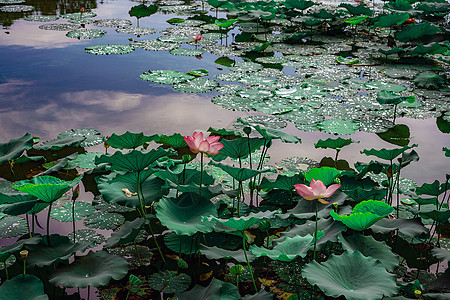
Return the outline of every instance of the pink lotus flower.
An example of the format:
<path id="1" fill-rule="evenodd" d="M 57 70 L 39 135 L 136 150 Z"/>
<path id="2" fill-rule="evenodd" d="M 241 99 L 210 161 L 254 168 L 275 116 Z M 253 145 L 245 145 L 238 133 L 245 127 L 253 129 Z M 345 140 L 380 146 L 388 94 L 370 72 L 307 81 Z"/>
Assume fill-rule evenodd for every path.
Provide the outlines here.
<path id="1" fill-rule="evenodd" d="M 85 12 L 85 8 L 83 7 L 81 7 L 80 12 L 81 14 Z"/>
<path id="2" fill-rule="evenodd" d="M 324 204 L 330 203 L 327 201 L 323 200 L 323 198 L 327 198 L 334 194 L 337 189 L 342 185 L 338 184 L 333 184 L 327 188 L 323 182 L 319 180 L 312 179 L 309 187 L 303 184 L 299 184 L 293 185 L 299 195 L 303 197 L 304 199 L 308 200 L 312 200 L 316 199 L 320 202 Z"/>
<path id="3" fill-rule="evenodd" d="M 217 141 L 221 138 L 218 136 L 210 136 L 205 139 L 203 133 L 194 132 L 193 136 L 184 136 L 184 139 L 193 153 L 206 153 L 210 155 L 214 155 L 218 154 L 220 149 L 224 147 L 224 145 Z"/>
<path id="4" fill-rule="evenodd" d="M 195 42 L 196 43 L 197 43 L 204 39 L 202 34 L 199 34 L 195 36 L 190 36 Z"/>

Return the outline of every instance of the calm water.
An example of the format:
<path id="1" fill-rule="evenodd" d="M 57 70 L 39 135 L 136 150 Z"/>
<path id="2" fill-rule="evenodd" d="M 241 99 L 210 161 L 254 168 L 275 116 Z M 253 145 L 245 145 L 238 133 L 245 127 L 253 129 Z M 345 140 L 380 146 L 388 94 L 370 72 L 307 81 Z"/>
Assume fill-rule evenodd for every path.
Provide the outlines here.
<path id="1" fill-rule="evenodd" d="M 65 36 L 66 32 L 39 29 L 40 22 L 31 22 L 18 18 L 14 20 L 2 12 L 3 27 L 0 31 L 0 141 L 4 142 L 28 132 L 45 140 L 55 138 L 59 132 L 74 128 L 94 128 L 106 135 L 128 131 L 150 134 L 159 133 L 171 134 L 177 132 L 187 135 L 196 130 L 205 130 L 209 127 L 230 128 L 236 117 L 259 113 L 233 112 L 216 106 L 209 101 L 217 92 L 191 94 L 174 91 L 170 86 L 147 82 L 138 78 L 140 74 L 151 69 L 170 69 L 183 72 L 196 69 L 207 69 L 211 79 L 215 74 L 227 72 L 218 70 L 214 61 L 219 57 L 206 52 L 200 61 L 194 57 L 176 56 L 164 51 L 147 51 L 137 48 L 135 52 L 124 55 L 97 56 L 85 53 L 84 47 L 101 44 L 129 44 L 128 38 L 137 38 L 131 35 L 115 33 L 115 28 L 99 28 L 89 24 L 87 28 L 105 29 L 108 33 L 100 39 L 82 40 L 72 39 Z M 419 120 L 400 118 L 396 123 L 409 125 L 413 143 L 420 144 L 416 150 L 420 156 L 420 162 L 408 166 L 403 175 L 419 183 L 443 180 L 449 165 L 441 150 L 443 146 L 450 147 L 449 137 L 437 129 L 435 119 Z M 132 20 L 135 27 L 137 19 L 129 17 L 128 12 L 137 2 L 118 0 L 119 1 L 85 2 L 70 1 L 71 8 L 55 1 L 30 1 L 26 3 L 42 9 L 44 14 L 55 14 L 78 11 L 81 6 L 91 7 L 97 15 L 94 19 L 122 18 Z M 313 145 L 319 139 L 325 139 L 333 136 L 322 132 L 301 132 L 291 125 L 284 129 L 301 137 L 304 143 L 300 145 L 289 145 L 275 144 L 269 153 L 273 164 L 288 156 L 300 156 L 319 160 L 324 156 L 334 156 L 334 150 L 315 149 Z M 361 142 L 345 148 L 339 156 L 350 161 L 370 161 L 370 157 L 358 153 L 365 148 L 395 148 L 372 133 L 358 132 L 350 137 Z M 159 13 L 140 20 L 140 26 L 154 28 L 159 31 L 169 26 L 166 20 L 179 16 Z M 140 37 L 142 39 L 155 39 L 160 33 Z M 64 18 L 55 23 L 67 23 Z"/>

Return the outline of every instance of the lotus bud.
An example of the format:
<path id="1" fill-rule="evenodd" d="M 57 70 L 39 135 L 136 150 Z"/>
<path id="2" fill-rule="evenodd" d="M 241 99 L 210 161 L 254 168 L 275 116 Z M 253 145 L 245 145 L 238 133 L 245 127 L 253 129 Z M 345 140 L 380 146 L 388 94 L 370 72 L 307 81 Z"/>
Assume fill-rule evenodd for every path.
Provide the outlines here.
<path id="1" fill-rule="evenodd" d="M 107 142 L 107 141 L 109 138 L 109 136 L 106 136 L 106 141 L 104 141 L 104 146 L 105 148 L 109 148 L 110 146 Z"/>
<path id="2" fill-rule="evenodd" d="M 82 15 L 85 11 L 85 8 L 83 7 L 81 7 L 80 12 Z"/>
<path id="3" fill-rule="evenodd" d="M 414 294 L 417 299 L 422 299 L 422 293 L 421 291 L 417 289 L 418 290 L 414 290 Z"/>
<path id="4" fill-rule="evenodd" d="M 271 225 L 271 223 L 269 221 L 265 220 L 261 222 L 260 223 L 258 227 L 261 231 L 265 232 L 266 230 L 270 229 Z"/>
<path id="5" fill-rule="evenodd" d="M 189 160 L 190 162 L 192 158 L 191 155 L 183 155 L 182 158 L 182 163 L 185 164 L 189 162 Z"/>
<path id="6" fill-rule="evenodd" d="M 249 135 L 251 132 L 251 127 L 246 126 L 243 130 L 245 134 Z"/>
<path id="7" fill-rule="evenodd" d="M 388 178 L 392 178 L 393 174 L 393 171 L 391 166 L 387 169 L 386 174 Z"/>
<path id="8" fill-rule="evenodd" d="M 333 204 L 332 202 L 333 208 L 333 209 L 336 213 L 337 212 L 338 206 L 338 202 L 334 202 Z"/>
<path id="9" fill-rule="evenodd" d="M 80 185 L 77 185 L 73 191 L 72 194 L 72 200 L 76 200 L 78 197 L 80 193 Z"/>
<path id="10" fill-rule="evenodd" d="M 233 265 L 235 266 L 230 267 L 230 273 L 233 275 L 240 275 L 242 274 L 244 270 L 244 266 L 243 266 L 239 264 L 237 265 Z"/>
<path id="11" fill-rule="evenodd" d="M 20 255 L 23 260 L 26 260 L 28 256 L 29 252 L 26 250 L 22 250 L 21 252 L 20 250 Z"/>

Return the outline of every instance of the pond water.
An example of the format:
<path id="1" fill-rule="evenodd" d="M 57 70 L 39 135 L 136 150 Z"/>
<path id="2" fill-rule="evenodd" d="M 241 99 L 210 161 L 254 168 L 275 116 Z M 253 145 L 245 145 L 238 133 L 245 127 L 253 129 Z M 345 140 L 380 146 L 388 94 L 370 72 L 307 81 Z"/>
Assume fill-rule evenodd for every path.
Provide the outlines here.
<path id="1" fill-rule="evenodd" d="M 140 75 L 151 70 L 172 70 L 182 72 L 204 69 L 209 72 L 208 78 L 225 85 L 233 82 L 220 81 L 214 76 L 230 72 L 226 66 L 216 63 L 221 56 L 208 51 L 196 56 L 173 55 L 167 51 L 147 51 L 138 47 L 131 53 L 120 55 L 94 55 L 85 52 L 85 48 L 93 45 L 118 44 L 128 45 L 132 40 L 155 39 L 164 35 L 161 31 L 173 26 L 166 21 L 172 18 L 189 18 L 195 14 L 157 13 L 139 20 L 140 28 L 154 28 L 156 33 L 139 36 L 116 32 L 117 27 L 101 27 L 96 24 L 86 24 L 86 28 L 106 30 L 106 34 L 102 38 L 80 39 L 66 37 L 67 31 L 45 30 L 38 28 L 45 24 L 69 24 L 67 19 L 61 18 L 55 21 L 41 22 L 23 20 L 23 16 L 56 15 L 79 12 L 81 7 L 96 14 L 93 20 L 108 19 L 131 20 L 133 28 L 137 26 L 136 18 L 129 16 L 129 9 L 141 3 L 127 0 L 107 1 L 63 1 L 27 0 L 21 4 L 34 6 L 35 10 L 25 14 L 0 12 L 0 22 L 3 27 L 0 31 L 0 143 L 23 135 L 27 132 L 40 137 L 42 141 L 53 139 L 62 131 L 80 128 L 91 128 L 99 130 L 105 136 L 129 132 L 143 132 L 147 135 L 179 133 L 190 136 L 195 130 L 206 130 L 210 127 L 233 129 L 234 122 L 241 117 L 267 116 L 259 111 L 235 111 L 226 109 L 211 102 L 212 98 L 221 95 L 217 90 L 203 93 L 186 93 L 175 90 L 168 84 L 160 84 L 139 79 Z M 423 111 L 414 118 L 412 111 L 408 117 L 397 116 L 395 123 L 407 125 L 410 131 L 410 144 L 419 144 L 415 149 L 420 157 L 420 161 L 409 165 L 402 175 L 411 179 L 419 185 L 437 180 L 444 182 L 449 165 L 441 148 L 450 148 L 450 138 L 437 127 L 437 117 L 450 109 L 448 94 L 443 91 L 438 104 L 428 113 Z M 321 82 L 329 76 L 328 83 L 340 80 L 342 74 L 351 72 L 345 79 L 369 80 L 381 78 L 382 66 L 372 66 L 372 61 L 360 50 L 362 69 L 354 69 L 336 65 L 335 59 L 341 52 L 346 54 L 351 38 L 340 37 L 337 41 L 342 51 L 332 50 L 332 44 L 325 44 L 317 54 L 312 47 L 304 47 L 304 57 L 326 57 Z M 314 145 L 318 140 L 339 136 L 323 131 L 305 131 L 297 128 L 310 129 L 315 125 L 312 121 L 297 127 L 289 121 L 283 130 L 302 138 L 302 144 L 284 144 L 276 141 L 270 150 L 271 163 L 276 164 L 286 157 L 301 157 L 320 161 L 323 156 L 334 156 L 334 150 L 315 149 Z M 338 135 L 361 142 L 345 148 L 339 158 L 349 161 L 350 165 L 357 161 L 369 162 L 371 158 L 359 153 L 364 149 L 398 148 L 369 130 L 358 130 L 350 135 Z M 339 115 L 350 120 L 354 117 L 342 107 L 351 107 L 350 102 L 314 103 L 317 99 L 313 98 L 307 103 L 293 101 L 294 105 L 321 110 L 323 119 L 332 119 Z M 353 93 L 341 94 L 342 86 L 330 85 L 327 97 L 331 99 L 356 98 L 372 102 L 377 93 L 357 86 Z M 277 65 L 276 69 L 303 80 L 302 72 L 292 65 Z M 227 39 L 217 39 L 216 44 L 231 43 L 235 35 L 240 35 L 241 29 L 237 26 L 228 33 Z M 68 233 L 72 229 L 70 224 L 64 227 L 52 228 L 53 233 Z M 388 123 L 392 120 L 392 108 L 380 116 Z M 410 80 L 392 81 L 404 85 L 412 92 Z M 202 47 L 184 43 L 181 48 L 198 49 Z M 288 56 L 280 49 L 274 52 L 274 57 Z M 235 62 L 243 62 L 242 58 L 238 56 L 229 56 Z M 101 145 L 87 151 L 104 151 Z M 425 70 L 412 65 L 413 72 Z M 258 77 L 279 78 L 258 73 Z M 343 1 L 327 1 L 333 6 Z M 194 3 L 195 7 L 202 9 L 201 3 Z M 424 105 L 428 99 L 418 97 Z M 215 12 L 211 10 L 207 15 L 214 16 Z M 220 12 L 219 17 L 226 17 L 225 13 Z M 174 0 L 165 2 L 174 5 Z M 80 197 L 89 197 L 86 192 Z M 239 83 L 244 88 L 248 87 Z"/>

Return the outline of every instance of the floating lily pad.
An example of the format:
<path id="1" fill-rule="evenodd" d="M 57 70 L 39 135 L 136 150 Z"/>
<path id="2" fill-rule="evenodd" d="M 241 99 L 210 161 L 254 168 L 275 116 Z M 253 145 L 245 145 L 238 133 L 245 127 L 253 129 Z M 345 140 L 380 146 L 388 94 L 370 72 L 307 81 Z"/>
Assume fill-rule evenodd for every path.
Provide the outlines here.
<path id="1" fill-rule="evenodd" d="M 58 139 L 61 139 L 73 137 L 84 137 L 85 139 L 81 142 L 80 146 L 83 147 L 87 147 L 97 145 L 103 143 L 105 139 L 103 135 L 98 131 L 93 129 L 72 129 L 63 132 L 58 135 Z"/>
<path id="2" fill-rule="evenodd" d="M 27 2 L 24 0 L 0 0 L 0 4 L 19 4 Z"/>
<path id="3" fill-rule="evenodd" d="M 192 80 L 191 80 L 181 83 L 174 84 L 173 88 L 176 90 L 184 92 L 193 93 L 200 93 L 210 91 L 212 90 L 220 84 L 216 81 L 210 79 L 204 78 L 196 78 Z"/>
<path id="4" fill-rule="evenodd" d="M 72 208 L 73 203 L 69 202 L 64 204 L 63 206 L 52 209 L 51 213 L 51 217 L 59 221 L 66 222 L 71 222 L 75 219 L 76 220 L 80 220 L 85 217 L 93 213 L 96 209 L 91 204 L 84 202 L 77 201 L 74 206 L 75 218 L 74 219 L 72 213 L 73 207 Z"/>
<path id="5" fill-rule="evenodd" d="M 0 219 L 0 238 L 7 238 L 16 237 L 23 234 L 28 231 L 27 227 L 27 223 L 25 219 L 21 217 L 15 216 L 7 216 Z"/>
<path id="6" fill-rule="evenodd" d="M 125 27 L 133 25 L 131 24 L 133 23 L 130 20 L 120 19 L 113 18 L 115 19 L 103 19 L 97 20 L 93 23 L 97 26 L 100 27 L 112 27 L 110 28 L 119 27 Z"/>
<path id="7" fill-rule="evenodd" d="M 66 35 L 67 37 L 81 39 L 86 39 L 99 38 L 105 35 L 106 33 L 106 31 L 105 30 L 93 29 L 78 29 L 80 30 L 69 31 Z"/>
<path id="8" fill-rule="evenodd" d="M 250 116 L 246 116 L 241 118 L 239 118 L 247 124 L 251 126 L 260 125 L 271 128 L 277 129 L 281 129 L 287 126 L 286 122 L 276 117 L 268 115 L 254 115 Z M 233 126 L 237 128 L 243 127 L 242 123 L 238 120 Z"/>
<path id="9" fill-rule="evenodd" d="M 108 252 L 115 255 L 124 257 L 129 264 L 129 269 L 135 269 L 139 267 L 148 266 L 151 262 L 153 255 L 153 253 L 148 247 L 139 245 L 135 246 L 136 245 L 131 245 L 123 248 L 121 247 L 117 248 L 107 249 Z"/>
<path id="10" fill-rule="evenodd" d="M 120 54 L 125 54 L 133 52 L 135 49 L 134 47 L 129 45 L 111 44 L 108 44 L 104 45 L 100 45 L 90 46 L 85 48 L 85 52 L 88 53 L 98 55 Z"/>
<path id="11" fill-rule="evenodd" d="M 39 29 L 47 30 L 62 31 L 67 31 L 80 29 L 82 28 L 81 25 L 77 24 L 44 24 L 39 26 Z"/>
<path id="12" fill-rule="evenodd" d="M 146 72 L 140 75 L 140 78 L 147 81 L 150 81 L 158 83 L 170 84 L 174 84 L 184 82 L 191 79 L 194 79 L 195 77 L 191 75 L 184 73 L 176 71 L 168 70 L 156 70 L 152 71 Z"/>
<path id="13" fill-rule="evenodd" d="M 247 85 L 257 85 L 268 86 L 272 86 L 277 84 L 277 80 L 268 78 L 266 78 L 259 76 L 253 75 L 251 76 L 244 76 L 238 80 L 240 82 Z"/>
<path id="14" fill-rule="evenodd" d="M 115 229 L 121 225 L 125 222 L 125 218 L 121 215 L 116 213 L 98 212 L 90 215 L 86 217 L 84 221 L 84 225 L 89 228 L 98 229 Z"/>
<path id="15" fill-rule="evenodd" d="M 6 5 L 1 7 L 0 6 L 0 10 L 1 12 L 10 13 L 14 13 L 29 12 L 33 11 L 35 9 L 34 6 L 28 5 Z"/>
<path id="16" fill-rule="evenodd" d="M 231 71 L 238 72 L 254 72 L 262 69 L 264 67 L 260 64 L 251 62 L 238 62 L 234 64 L 234 66 L 229 67 L 230 72 Z"/>
<path id="17" fill-rule="evenodd" d="M 24 299 L 35 300 L 47 300 L 48 296 L 44 292 L 44 286 L 40 279 L 34 275 L 28 274 L 23 275 L 19 275 L 9 280 L 6 280 L 0 287 L 0 300 L 20 300 Z"/>
<path id="18" fill-rule="evenodd" d="M 96 13 L 90 12 L 86 12 L 80 13 L 82 12 L 77 12 L 75 13 L 71 13 L 60 15 L 60 17 L 67 19 L 79 19 L 88 18 L 92 18 L 98 15 L 94 14 Z"/>
<path id="19" fill-rule="evenodd" d="M 357 129 L 361 126 L 357 123 L 353 121 L 348 121 L 336 119 L 328 119 L 323 121 L 317 125 L 319 129 L 331 134 L 335 134 L 344 135 L 351 134 L 355 133 Z"/>
<path id="20" fill-rule="evenodd" d="M 327 95 L 327 93 L 323 91 L 316 87 L 306 87 L 295 86 L 291 87 L 282 88 L 275 90 L 275 95 L 276 95 L 280 97 L 291 99 L 303 99 L 310 98 L 315 97 L 313 98 L 323 97 Z"/>
<path id="21" fill-rule="evenodd" d="M 246 75 L 242 72 L 232 72 L 230 73 L 218 74 L 214 76 L 219 80 L 224 81 L 237 81 Z"/>
<path id="22" fill-rule="evenodd" d="M 30 15 L 32 16 L 28 16 L 24 17 L 24 20 L 28 21 L 39 22 L 49 22 L 58 20 L 59 18 L 58 16 L 48 15 Z M 24 0 L 23 2 L 25 2 Z"/>
<path id="23" fill-rule="evenodd" d="M 248 89 L 242 90 L 237 92 L 236 95 L 240 96 L 240 97 L 252 99 L 254 100 L 265 99 L 269 98 L 273 96 L 272 92 L 269 90 L 262 89 L 258 88 L 250 88 Z"/>
<path id="24" fill-rule="evenodd" d="M 179 273 L 175 271 L 166 271 L 161 273 L 155 273 L 150 276 L 148 280 L 148 284 L 155 290 L 163 291 L 166 293 L 179 293 L 185 291 L 189 286 L 191 282 L 191 279 L 189 275 L 183 273 Z"/>
<path id="25" fill-rule="evenodd" d="M 211 102 L 217 105 L 229 110 L 244 111 L 248 111 L 252 110 L 252 105 L 254 101 L 252 99 L 246 98 L 241 97 L 233 95 L 219 95 L 219 96 L 212 97 Z"/>
<path id="26" fill-rule="evenodd" d="M 89 248 L 94 247 L 104 242 L 105 241 L 105 237 L 101 234 L 92 229 L 82 229 L 75 231 L 75 242 L 83 244 L 89 244 Z M 67 235 L 67 236 L 72 242 L 74 239 L 74 233 L 72 232 Z"/>
<path id="27" fill-rule="evenodd" d="M 157 40 L 138 40 L 140 41 L 135 41 L 131 43 L 132 46 L 143 49 L 149 51 L 169 51 L 177 48 L 181 46 L 180 45 L 179 43 L 170 42 L 166 42 Z"/>
<path id="28" fill-rule="evenodd" d="M 234 84 L 221 84 L 221 85 L 215 88 L 215 90 L 221 93 L 228 94 L 236 94 L 236 92 L 246 89 L 246 87 L 242 85 Z"/>
<path id="29" fill-rule="evenodd" d="M 116 32 L 121 33 L 136 35 L 140 36 L 143 35 L 148 35 L 153 34 L 157 32 L 157 30 L 152 28 L 138 27 L 127 27 L 123 28 L 120 28 L 116 29 Z"/>
<path id="30" fill-rule="evenodd" d="M 170 53 L 174 55 L 191 56 L 196 56 L 201 55 L 205 52 L 202 50 L 196 49 L 178 48 L 170 51 Z"/>
<path id="31" fill-rule="evenodd" d="M 365 84 L 366 87 L 371 89 L 384 90 L 391 92 L 401 92 L 406 90 L 407 88 L 406 86 L 392 83 L 381 81 L 375 81 L 373 82 L 369 82 Z"/>
<path id="32" fill-rule="evenodd" d="M 293 111 L 294 107 L 294 106 L 280 102 L 270 101 L 264 101 L 256 102 L 252 104 L 252 108 L 263 113 L 270 114 L 274 114 L 274 115 L 287 113 L 288 112 Z"/>
<path id="33" fill-rule="evenodd" d="M 89 169 L 93 169 L 97 167 L 95 163 L 95 158 L 100 156 L 104 154 L 96 152 L 89 152 L 87 153 L 79 154 L 76 159 L 70 160 L 68 162 L 64 169 L 72 169 L 76 168 Z"/>

